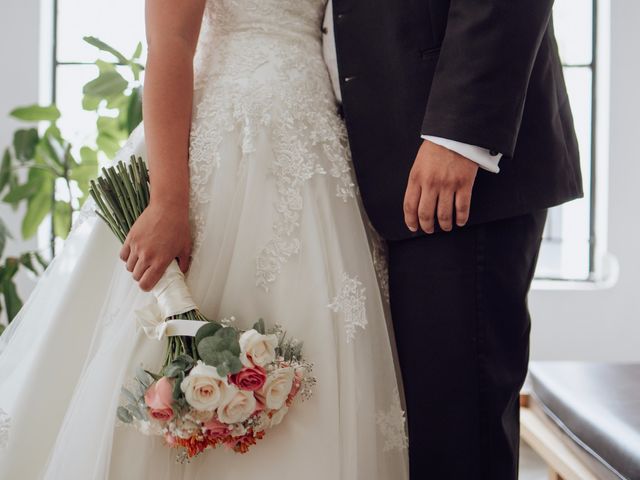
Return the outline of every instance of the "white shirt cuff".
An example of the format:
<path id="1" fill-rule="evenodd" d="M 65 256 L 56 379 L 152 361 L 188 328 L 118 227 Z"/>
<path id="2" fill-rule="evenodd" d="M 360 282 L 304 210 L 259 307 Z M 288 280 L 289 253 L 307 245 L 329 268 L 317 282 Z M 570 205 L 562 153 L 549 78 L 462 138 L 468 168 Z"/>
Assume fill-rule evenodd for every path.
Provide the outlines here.
<path id="1" fill-rule="evenodd" d="M 484 148 L 456 141 L 440 137 L 428 135 L 423 135 L 422 138 L 444 147 L 455 152 L 476 163 L 482 168 L 493 173 L 498 173 L 500 170 L 498 164 L 502 157 L 501 152 L 495 155 L 491 155 L 490 151 Z"/>

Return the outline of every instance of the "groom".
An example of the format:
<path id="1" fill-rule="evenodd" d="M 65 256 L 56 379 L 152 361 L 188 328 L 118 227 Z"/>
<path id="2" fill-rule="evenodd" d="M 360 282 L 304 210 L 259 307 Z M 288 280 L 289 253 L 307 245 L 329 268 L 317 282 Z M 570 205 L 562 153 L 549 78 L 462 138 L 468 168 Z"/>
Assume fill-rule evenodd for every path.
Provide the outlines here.
<path id="1" fill-rule="evenodd" d="M 333 0 L 325 19 L 325 52 L 346 123 L 359 186 L 368 216 L 388 243 L 391 307 L 407 403 L 412 480 L 504 480 L 517 478 L 519 437 L 519 392 L 527 371 L 530 325 L 527 296 L 536 264 L 547 208 L 582 196 L 578 148 L 551 19 L 552 0 Z"/>

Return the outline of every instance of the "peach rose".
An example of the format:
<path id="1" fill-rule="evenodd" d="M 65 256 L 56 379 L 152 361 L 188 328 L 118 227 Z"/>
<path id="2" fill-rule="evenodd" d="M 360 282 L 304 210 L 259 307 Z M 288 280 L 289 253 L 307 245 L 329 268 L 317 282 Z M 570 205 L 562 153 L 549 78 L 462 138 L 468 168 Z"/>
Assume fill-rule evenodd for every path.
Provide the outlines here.
<path id="1" fill-rule="evenodd" d="M 256 400 L 253 392 L 244 390 L 239 390 L 234 386 L 230 386 L 227 390 L 224 398 L 217 410 L 218 418 L 221 422 L 228 424 L 241 423 L 248 419 L 254 412 L 256 408 Z"/>
<path id="2" fill-rule="evenodd" d="M 267 377 L 266 370 L 263 368 L 258 366 L 251 368 L 245 368 L 236 374 L 230 375 L 229 378 L 230 383 L 235 385 L 242 390 L 255 391 L 261 389 L 265 382 Z"/>
<path id="3" fill-rule="evenodd" d="M 151 417 L 157 420 L 165 421 L 171 419 L 174 413 L 172 408 L 173 398 L 173 383 L 168 377 L 163 377 L 149 387 L 145 393 L 144 399 L 146 404 L 149 408 L 149 413 Z"/>
<path id="4" fill-rule="evenodd" d="M 282 367 L 270 373 L 263 387 L 257 394 L 265 404 L 268 409 L 273 410 L 278 410 L 283 407 L 293 387 L 293 383 L 295 375 L 293 367 Z"/>
<path id="5" fill-rule="evenodd" d="M 219 376 L 216 368 L 205 364 L 200 359 L 185 379 L 181 382 L 181 389 L 184 393 L 187 401 L 194 409 L 201 411 L 213 411 L 219 406 L 227 388 L 227 379 Z"/>
<path id="6" fill-rule="evenodd" d="M 242 333 L 239 339 L 239 343 L 241 350 L 240 359 L 245 367 L 264 366 L 275 360 L 275 350 L 278 344 L 278 340 L 277 336 L 273 334 L 265 335 L 261 334 L 253 328 Z"/>

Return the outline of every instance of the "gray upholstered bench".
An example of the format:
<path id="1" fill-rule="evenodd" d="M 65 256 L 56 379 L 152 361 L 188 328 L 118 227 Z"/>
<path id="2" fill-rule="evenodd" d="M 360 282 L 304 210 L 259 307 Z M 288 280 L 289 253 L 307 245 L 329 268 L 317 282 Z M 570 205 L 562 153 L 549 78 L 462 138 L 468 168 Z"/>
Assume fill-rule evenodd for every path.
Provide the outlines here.
<path id="1" fill-rule="evenodd" d="M 568 362 L 535 362 L 531 364 L 527 392 L 521 398 L 521 437 L 546 461 L 550 469 L 550 478 L 568 480 L 640 480 L 640 364 L 608 364 Z"/>

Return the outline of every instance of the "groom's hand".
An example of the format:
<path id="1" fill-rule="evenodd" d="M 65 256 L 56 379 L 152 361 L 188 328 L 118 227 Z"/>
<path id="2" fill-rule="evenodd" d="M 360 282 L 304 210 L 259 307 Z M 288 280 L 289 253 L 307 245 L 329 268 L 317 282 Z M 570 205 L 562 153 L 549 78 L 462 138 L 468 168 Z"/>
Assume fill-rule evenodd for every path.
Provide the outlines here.
<path id="1" fill-rule="evenodd" d="M 419 226 L 426 233 L 434 233 L 434 224 L 436 217 L 442 230 L 449 231 L 453 228 L 454 208 L 456 223 L 459 227 L 466 224 L 469 214 L 472 190 L 478 168 L 478 164 L 453 151 L 429 141 L 425 140 L 420 147 L 410 174 L 404 200 L 404 213 L 406 226 L 413 232 L 417 232 Z"/>

